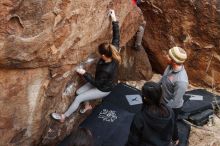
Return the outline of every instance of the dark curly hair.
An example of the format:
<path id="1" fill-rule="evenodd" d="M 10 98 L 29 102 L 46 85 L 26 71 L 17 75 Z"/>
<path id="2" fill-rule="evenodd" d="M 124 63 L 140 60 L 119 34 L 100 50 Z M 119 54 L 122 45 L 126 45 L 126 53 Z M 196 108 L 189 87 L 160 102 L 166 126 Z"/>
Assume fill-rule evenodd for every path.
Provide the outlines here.
<path id="1" fill-rule="evenodd" d="M 142 94 L 143 104 L 142 111 L 145 107 L 146 108 L 153 114 L 157 114 L 161 117 L 164 117 L 168 115 L 168 111 L 164 104 L 162 104 L 162 92 L 161 85 L 157 83 L 153 82 L 147 82 L 143 85 L 142 90 Z"/>

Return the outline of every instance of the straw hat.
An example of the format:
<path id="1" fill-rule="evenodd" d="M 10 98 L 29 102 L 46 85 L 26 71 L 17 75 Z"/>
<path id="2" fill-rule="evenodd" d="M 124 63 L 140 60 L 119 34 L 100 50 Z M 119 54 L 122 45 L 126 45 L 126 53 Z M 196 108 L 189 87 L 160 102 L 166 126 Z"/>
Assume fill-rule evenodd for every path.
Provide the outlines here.
<path id="1" fill-rule="evenodd" d="M 185 50 L 179 47 L 174 47 L 170 49 L 169 50 L 169 55 L 171 58 L 172 59 L 177 63 L 180 64 L 184 63 L 187 58 L 187 54 L 186 54 Z"/>

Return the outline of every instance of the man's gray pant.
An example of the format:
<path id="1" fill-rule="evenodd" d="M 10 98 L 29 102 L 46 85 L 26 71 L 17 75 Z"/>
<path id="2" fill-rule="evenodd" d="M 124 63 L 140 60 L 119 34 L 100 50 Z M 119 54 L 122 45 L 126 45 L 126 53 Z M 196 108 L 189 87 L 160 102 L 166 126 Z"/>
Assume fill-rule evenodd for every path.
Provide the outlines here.
<path id="1" fill-rule="evenodd" d="M 69 117 L 72 113 L 76 111 L 80 104 L 81 103 L 85 101 L 86 101 L 102 98 L 108 95 L 111 92 L 103 92 L 99 90 L 95 87 L 89 83 L 86 83 L 86 84 L 79 88 L 76 92 L 77 96 L 66 112 L 63 114 L 67 117 Z"/>

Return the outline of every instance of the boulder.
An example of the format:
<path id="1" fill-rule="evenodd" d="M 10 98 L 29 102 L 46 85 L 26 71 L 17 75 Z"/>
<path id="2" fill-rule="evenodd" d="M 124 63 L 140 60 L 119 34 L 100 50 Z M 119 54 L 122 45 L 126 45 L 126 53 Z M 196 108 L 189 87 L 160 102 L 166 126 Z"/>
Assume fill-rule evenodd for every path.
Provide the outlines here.
<path id="1" fill-rule="evenodd" d="M 171 0 L 167 1 L 155 0 L 149 0 L 142 3 L 141 6 L 147 24 L 146 25 L 144 37 L 144 46 L 148 53 L 153 69 L 162 74 L 166 66 L 165 56 L 166 56 L 168 49 L 175 46 L 179 46 L 185 49 L 188 55 L 188 58 L 185 64 L 186 69 L 189 77 L 190 83 L 197 85 L 205 87 L 212 87 L 213 83 L 216 89 L 220 89 L 220 29 L 220 1 L 214 0 L 213 1 L 207 0 Z"/>
<path id="2" fill-rule="evenodd" d="M 148 56 L 143 47 L 142 45 L 140 49 L 136 49 L 134 46 L 134 43 L 136 39 L 136 36 L 135 36 L 125 45 L 127 46 L 122 47 L 121 53 L 122 55 L 122 63 L 120 67 L 119 74 L 119 79 L 125 81 L 123 80 L 136 81 L 145 80 L 149 80 L 151 79 L 153 74 L 152 72 L 152 68 L 148 58 Z"/>

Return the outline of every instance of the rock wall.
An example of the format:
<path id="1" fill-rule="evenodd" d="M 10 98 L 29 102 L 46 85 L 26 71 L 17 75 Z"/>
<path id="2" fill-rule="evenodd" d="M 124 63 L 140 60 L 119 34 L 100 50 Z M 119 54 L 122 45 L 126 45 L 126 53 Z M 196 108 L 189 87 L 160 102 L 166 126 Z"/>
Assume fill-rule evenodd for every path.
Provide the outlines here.
<path id="1" fill-rule="evenodd" d="M 185 64 L 189 77 L 191 83 L 198 85 L 201 85 L 205 87 L 210 86 L 215 83 L 214 88 L 220 89 L 220 0 L 171 0 L 167 1 L 155 0 L 147 0 L 141 4 L 141 8 L 144 14 L 145 19 L 147 23 L 145 31 L 144 40 L 144 46 L 147 50 L 153 69 L 161 73 L 163 73 L 166 66 L 165 55 L 168 49 L 174 46 L 180 46 L 186 49 L 188 55 L 188 59 Z"/>
<path id="2" fill-rule="evenodd" d="M 119 76 L 123 80 L 130 80 L 149 79 L 152 75 L 151 66 L 145 53 L 144 50 L 136 51 L 132 49 L 134 39 L 132 39 L 142 20 L 140 9 L 132 4 L 130 0 L 55 0 L 0 0 L 0 84 L 1 88 L 0 99 L 0 145 L 8 146 L 52 145 L 56 143 L 65 136 L 86 117 L 75 112 L 63 125 L 50 119 L 50 113 L 55 111 L 64 112 L 72 101 L 75 90 L 82 84 L 82 79 L 74 72 L 73 68 L 90 54 L 96 51 L 97 47 L 101 42 L 111 42 L 111 22 L 107 15 L 109 8 L 114 8 L 120 23 L 121 35 L 122 56 L 123 60 Z M 140 5 L 146 21 L 146 26 L 143 44 L 148 54 L 151 63 L 154 70 L 162 73 L 166 65 L 165 60 L 165 55 L 168 49 L 176 45 L 180 46 L 186 49 L 189 57 L 185 64 L 189 77 L 191 83 L 206 86 L 211 86 L 214 81 L 216 89 L 220 89 L 220 48 L 220 2 L 216 0 L 171 0 L 167 1 L 155 0 L 147 0 Z"/>
<path id="3" fill-rule="evenodd" d="M 121 53 L 122 55 L 122 59 L 123 61 L 121 67 L 119 71 L 119 75 L 118 75 L 120 80 L 127 80 L 129 79 L 131 81 L 139 81 L 140 79 L 144 80 L 148 80 L 152 78 L 153 73 L 152 72 L 152 68 L 147 55 L 143 47 L 142 46 L 140 50 L 135 49 L 134 45 L 135 39 L 136 41 L 136 36 L 135 36 L 125 45 L 127 46 L 122 47 Z"/>
<path id="4" fill-rule="evenodd" d="M 81 78 L 72 69 L 89 54 L 95 51 L 98 45 L 103 42 L 111 42 L 111 21 L 107 15 L 109 8 L 114 8 L 120 23 L 121 33 L 121 46 L 124 46 L 134 35 L 142 19 L 140 10 L 128 0 L 56 0 L 0 0 L 0 83 L 1 87 L 0 100 L 0 138 L 1 136 L 0 145 L 16 146 L 45 145 L 53 145 L 65 136 L 86 117 L 75 112 L 63 125 L 50 119 L 50 112 L 64 112 L 72 101 L 75 90 L 81 84 Z"/>

